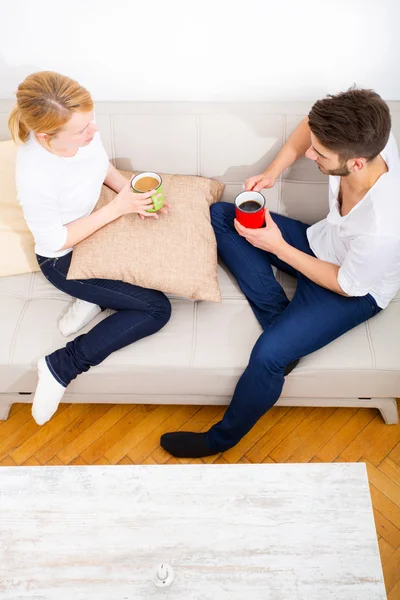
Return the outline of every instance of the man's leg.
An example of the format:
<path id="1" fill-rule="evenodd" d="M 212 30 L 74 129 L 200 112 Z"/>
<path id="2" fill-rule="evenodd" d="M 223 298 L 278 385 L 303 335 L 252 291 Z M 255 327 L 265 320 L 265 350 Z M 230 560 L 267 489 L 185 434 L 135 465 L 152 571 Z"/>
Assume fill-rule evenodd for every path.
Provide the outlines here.
<path id="1" fill-rule="evenodd" d="M 284 371 L 287 364 L 321 348 L 343 334 L 376 314 L 380 310 L 371 296 L 348 298 L 327 290 L 300 275 L 294 299 L 285 310 L 260 337 L 252 352 L 249 363 L 238 383 L 232 400 L 221 421 L 215 425 L 207 433 L 197 434 L 183 431 L 162 436 L 162 446 L 173 455 L 181 457 L 196 457 L 214 454 L 231 448 L 247 433 L 264 413 L 277 402 L 280 396 L 284 381 Z"/>
<path id="2" fill-rule="evenodd" d="M 211 218 L 217 240 L 218 254 L 237 280 L 240 287 L 247 298 L 260 324 L 264 330 L 272 323 L 276 316 L 282 313 L 289 303 L 288 299 L 282 287 L 276 280 L 272 269 L 273 265 L 294 277 L 298 276 L 296 270 L 292 267 L 281 261 L 274 255 L 254 247 L 244 238 L 239 235 L 234 227 L 235 207 L 232 203 L 216 203 L 211 208 Z M 312 255 L 308 243 L 306 232 L 308 226 L 298 221 L 280 215 L 272 214 L 273 218 L 277 223 L 285 240 L 293 246 Z"/>

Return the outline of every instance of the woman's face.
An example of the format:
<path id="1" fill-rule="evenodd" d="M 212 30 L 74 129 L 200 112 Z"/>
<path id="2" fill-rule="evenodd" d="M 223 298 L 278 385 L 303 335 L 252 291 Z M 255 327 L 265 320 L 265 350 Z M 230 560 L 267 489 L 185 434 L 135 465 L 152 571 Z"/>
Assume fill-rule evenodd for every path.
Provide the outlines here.
<path id="1" fill-rule="evenodd" d="M 88 112 L 75 112 L 67 123 L 63 127 L 59 133 L 50 140 L 50 146 L 54 151 L 61 150 L 75 151 L 80 148 L 88 145 L 93 139 L 95 133 L 99 130 L 97 126 L 93 121 L 94 116 L 93 111 Z M 38 134 L 39 137 L 46 136 L 46 134 Z"/>

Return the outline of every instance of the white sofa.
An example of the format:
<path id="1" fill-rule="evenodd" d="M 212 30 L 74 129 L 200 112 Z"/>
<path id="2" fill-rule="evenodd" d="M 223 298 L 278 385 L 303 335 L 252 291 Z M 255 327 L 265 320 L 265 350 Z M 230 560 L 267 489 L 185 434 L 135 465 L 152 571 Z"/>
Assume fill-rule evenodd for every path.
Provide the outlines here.
<path id="1" fill-rule="evenodd" d="M 172 319 L 162 331 L 112 355 L 102 364 L 76 379 L 69 387 L 64 402 L 110 403 L 227 404 L 261 330 L 248 304 L 231 275 L 221 265 L 220 282 L 223 299 L 221 304 L 198 302 L 172 297 Z M 99 103 L 96 107 L 96 116 L 106 149 L 118 168 L 201 175 L 221 179 L 226 185 L 224 199 L 231 201 L 240 190 L 244 179 L 265 169 L 281 147 L 290 132 L 309 110 L 309 104 L 169 104 Z M 384 312 L 319 351 L 302 359 L 294 371 L 287 377 L 279 404 L 293 406 L 362 406 L 379 408 L 386 423 L 397 423 L 398 415 L 395 398 L 400 396 L 400 295 Z M 0 278 L 0 419 L 6 419 L 12 403 L 32 401 L 37 379 L 35 366 L 38 358 L 65 344 L 56 324 L 71 302 L 70 298 L 50 285 L 40 273 Z M 303 159 L 286 172 L 273 189 L 265 192 L 269 209 L 312 223 L 327 215 L 327 180 L 309 160 Z M 0 101 L 0 140 L 8 139 L 7 118 L 12 102 Z M 395 135 L 400 142 L 400 103 L 390 103 Z M 278 276 L 291 296 L 296 282 L 279 272 Z"/>

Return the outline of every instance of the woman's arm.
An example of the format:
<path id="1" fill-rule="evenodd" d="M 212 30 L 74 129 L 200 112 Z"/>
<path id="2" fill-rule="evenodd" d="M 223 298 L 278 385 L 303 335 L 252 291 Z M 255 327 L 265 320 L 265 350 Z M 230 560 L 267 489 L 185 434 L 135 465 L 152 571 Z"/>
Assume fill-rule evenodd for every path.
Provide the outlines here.
<path id="1" fill-rule="evenodd" d="M 158 214 L 146 212 L 153 204 L 150 196 L 154 194 L 154 190 L 140 194 L 134 194 L 131 190 L 129 182 L 124 178 L 125 184 L 115 198 L 108 204 L 97 211 L 85 217 L 83 217 L 64 226 L 67 231 L 67 236 L 64 245 L 55 251 L 63 250 L 74 246 L 107 224 L 126 214 L 135 213 L 142 217 L 158 218 Z"/>
<path id="2" fill-rule="evenodd" d="M 107 174 L 105 179 L 103 183 L 116 192 L 119 193 L 127 183 L 127 179 L 113 166 L 110 161 Z"/>

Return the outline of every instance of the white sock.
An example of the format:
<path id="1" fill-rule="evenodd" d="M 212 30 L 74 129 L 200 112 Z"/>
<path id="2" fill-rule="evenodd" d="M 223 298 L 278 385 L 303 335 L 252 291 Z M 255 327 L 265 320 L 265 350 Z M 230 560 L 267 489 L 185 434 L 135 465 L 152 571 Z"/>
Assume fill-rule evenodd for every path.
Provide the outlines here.
<path id="1" fill-rule="evenodd" d="M 101 309 L 98 305 L 90 303 L 84 300 L 76 299 L 68 311 L 59 323 L 59 329 L 62 334 L 67 337 L 75 333 L 81 329 L 86 325 L 100 313 Z"/>
<path id="2" fill-rule="evenodd" d="M 39 380 L 34 397 L 32 408 L 32 415 L 38 425 L 42 425 L 50 419 L 56 411 L 61 400 L 66 390 L 54 377 L 48 367 L 45 359 L 43 356 L 37 363 Z"/>

